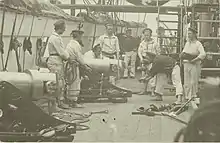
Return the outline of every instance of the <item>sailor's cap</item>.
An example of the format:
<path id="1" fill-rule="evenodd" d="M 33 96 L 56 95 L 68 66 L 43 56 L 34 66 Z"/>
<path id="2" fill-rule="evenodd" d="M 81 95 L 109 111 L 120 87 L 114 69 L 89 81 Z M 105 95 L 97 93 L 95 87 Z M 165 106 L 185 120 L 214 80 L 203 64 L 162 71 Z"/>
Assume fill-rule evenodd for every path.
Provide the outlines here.
<path id="1" fill-rule="evenodd" d="M 76 30 L 72 30 L 71 34 L 75 33 L 84 34 L 84 31 L 75 29 Z"/>
<path id="2" fill-rule="evenodd" d="M 146 33 L 144 32 L 148 30 L 152 33 L 153 32 L 152 29 L 148 28 L 146 28 L 142 31 L 142 33 Z"/>
<path id="3" fill-rule="evenodd" d="M 188 30 L 193 32 L 193 33 L 197 34 L 199 32 L 194 28 L 190 27 L 189 29 L 188 27 Z"/>
<path id="4" fill-rule="evenodd" d="M 101 44 L 97 43 L 99 44 L 94 45 L 92 49 L 93 50 L 95 50 L 97 48 L 101 48 Z"/>
<path id="5" fill-rule="evenodd" d="M 125 32 L 131 31 L 133 31 L 129 28 L 125 30 L 127 31 Z"/>
<path id="6" fill-rule="evenodd" d="M 113 26 L 113 24 L 112 23 L 108 23 L 104 25 L 107 27 L 108 26 Z"/>

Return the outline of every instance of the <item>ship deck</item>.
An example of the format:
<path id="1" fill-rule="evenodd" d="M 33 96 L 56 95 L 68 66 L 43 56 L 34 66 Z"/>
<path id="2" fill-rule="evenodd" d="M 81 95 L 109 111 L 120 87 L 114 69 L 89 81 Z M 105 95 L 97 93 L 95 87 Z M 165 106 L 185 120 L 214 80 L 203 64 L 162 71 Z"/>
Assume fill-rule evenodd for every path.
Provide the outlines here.
<path id="1" fill-rule="evenodd" d="M 71 112 L 83 113 L 87 113 L 92 111 L 109 110 L 109 114 L 95 114 L 90 117 L 90 121 L 83 124 L 89 126 L 90 128 L 89 130 L 81 131 L 77 131 L 74 142 L 137 142 L 148 142 L 173 141 L 176 134 L 184 125 L 173 120 L 167 117 L 160 116 L 150 117 L 142 115 L 131 115 L 132 111 L 136 111 L 137 108 L 142 107 L 148 107 L 152 104 L 159 105 L 169 103 L 174 103 L 175 99 L 174 93 L 172 93 L 168 90 L 164 97 L 164 101 L 162 102 L 151 101 L 151 97 L 148 95 L 139 95 L 135 94 L 129 99 L 127 103 L 84 103 L 85 108 L 77 108 L 69 110 Z M 142 90 L 143 86 L 137 79 L 123 79 L 116 84 L 125 87 L 132 90 L 133 92 L 137 92 Z M 190 109 L 177 117 L 185 121 L 188 121 L 190 116 L 192 113 Z"/>

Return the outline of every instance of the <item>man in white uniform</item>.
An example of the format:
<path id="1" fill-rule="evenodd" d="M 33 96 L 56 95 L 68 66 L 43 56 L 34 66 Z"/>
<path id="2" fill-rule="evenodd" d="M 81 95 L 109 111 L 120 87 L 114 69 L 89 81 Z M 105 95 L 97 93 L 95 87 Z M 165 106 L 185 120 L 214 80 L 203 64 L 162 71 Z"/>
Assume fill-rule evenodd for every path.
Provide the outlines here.
<path id="1" fill-rule="evenodd" d="M 106 29 L 106 33 L 104 35 L 100 36 L 97 43 L 99 43 L 102 49 L 102 52 L 103 56 L 107 57 L 111 59 L 115 59 L 119 60 L 119 53 L 120 51 L 118 38 L 114 35 L 113 30 L 113 25 L 111 24 L 107 24 L 105 25 Z M 110 76 L 110 82 L 114 84 L 116 84 L 116 77 Z"/>
<path id="2" fill-rule="evenodd" d="M 80 74 L 79 67 L 78 63 L 81 66 L 85 67 L 86 70 L 90 70 L 86 65 L 83 59 L 82 50 L 82 36 L 84 32 L 79 30 L 73 30 L 71 34 L 72 38 L 73 38 L 68 44 L 66 48 L 66 50 L 69 54 L 70 58 L 70 63 L 73 68 L 76 69 L 75 76 L 76 76 L 74 80 L 69 83 L 68 82 L 67 93 L 67 100 L 70 102 L 68 102 L 71 107 L 82 107 L 81 105 L 77 104 L 78 97 L 80 93 L 80 85 L 81 79 Z"/>
<path id="3" fill-rule="evenodd" d="M 158 55 L 160 54 L 160 50 L 159 46 L 156 41 L 152 38 L 152 30 L 149 28 L 147 28 L 143 30 L 143 32 L 145 36 L 145 40 L 141 42 L 139 47 L 138 50 L 138 55 L 142 64 L 142 66 L 147 66 L 147 69 L 150 69 L 152 65 L 153 64 L 143 64 L 145 63 L 144 60 L 146 58 L 148 58 L 146 53 L 148 52 Z M 143 92 L 142 92 L 138 94 L 145 95 L 143 94 L 148 94 L 149 91 L 152 94 L 154 94 L 154 92 L 156 84 L 155 82 L 156 82 L 155 78 L 151 79 L 148 83 L 145 83 L 145 88 Z M 142 72 L 142 77 L 144 77 L 146 73 L 144 72 Z"/>
<path id="4" fill-rule="evenodd" d="M 100 44 L 95 45 L 92 49 L 93 50 L 90 50 L 84 54 L 85 59 L 86 58 L 97 59 L 103 59 L 102 52 L 102 50 Z"/>
<path id="5" fill-rule="evenodd" d="M 59 84 L 61 91 L 63 91 L 64 83 L 64 76 L 63 61 L 68 60 L 69 58 L 69 54 L 65 51 L 63 41 L 61 36 L 64 32 L 66 27 L 65 23 L 63 20 L 59 20 L 54 24 L 54 28 L 55 30 L 49 38 L 45 56 L 48 51 L 49 58 L 47 60 L 47 66 L 50 72 L 53 73 L 57 73 L 58 75 Z M 61 93 L 60 94 L 58 98 L 57 96 L 58 107 L 63 108 L 67 108 L 69 107 L 65 104 L 64 103 L 64 96 L 63 92 Z"/>

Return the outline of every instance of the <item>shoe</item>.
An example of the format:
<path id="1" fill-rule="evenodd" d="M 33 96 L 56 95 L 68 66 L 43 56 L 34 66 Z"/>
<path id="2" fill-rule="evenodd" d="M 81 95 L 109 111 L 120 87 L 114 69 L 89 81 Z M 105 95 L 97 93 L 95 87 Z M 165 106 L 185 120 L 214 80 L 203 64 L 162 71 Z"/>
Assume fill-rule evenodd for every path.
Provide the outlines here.
<path id="1" fill-rule="evenodd" d="M 183 95 L 178 95 L 175 97 L 177 97 L 177 101 L 174 103 L 178 105 L 181 104 L 182 104 L 183 100 L 182 99 Z"/>
<path id="2" fill-rule="evenodd" d="M 141 83 L 145 81 L 145 77 L 141 77 L 139 80 L 140 83 L 141 81 Z"/>
<path id="3" fill-rule="evenodd" d="M 147 95 L 147 92 L 145 91 L 141 91 L 143 92 L 139 92 L 138 95 Z"/>
<path id="4" fill-rule="evenodd" d="M 155 93 L 156 94 L 155 97 L 150 101 L 163 101 L 162 96 L 162 95 Z"/>
<path id="5" fill-rule="evenodd" d="M 134 76 L 130 76 L 131 79 L 134 79 L 136 77 Z"/>
<path id="6" fill-rule="evenodd" d="M 58 107 L 62 109 L 69 109 L 69 106 L 68 105 L 63 102 L 65 101 L 59 101 L 58 103 Z"/>
<path id="7" fill-rule="evenodd" d="M 123 77 L 123 79 L 127 79 L 129 77 Z"/>
<path id="8" fill-rule="evenodd" d="M 70 103 L 70 107 L 75 108 L 84 108 L 84 106 L 80 104 L 76 103 L 72 103 L 71 105 Z"/>

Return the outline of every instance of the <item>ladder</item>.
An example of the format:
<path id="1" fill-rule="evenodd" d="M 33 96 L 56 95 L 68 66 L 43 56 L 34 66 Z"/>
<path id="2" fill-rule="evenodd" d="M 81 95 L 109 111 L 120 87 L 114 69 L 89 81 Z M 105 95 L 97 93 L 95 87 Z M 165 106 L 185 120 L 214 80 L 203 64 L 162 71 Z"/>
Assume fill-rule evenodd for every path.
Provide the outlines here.
<path id="1" fill-rule="evenodd" d="M 192 25 L 195 29 L 197 25 L 197 24 L 208 23 L 211 25 L 208 26 L 212 27 L 212 33 L 214 33 L 213 35 L 209 35 L 207 36 L 201 35 L 201 32 L 198 36 L 198 38 L 200 41 L 205 40 L 209 40 L 214 42 L 214 40 L 216 40 L 216 49 L 218 45 L 220 45 L 220 36 L 219 38 L 220 30 L 220 2 L 218 1 L 215 2 L 217 3 L 208 3 L 208 1 L 205 2 L 207 3 L 193 3 L 191 7 L 192 17 Z M 216 60 L 215 67 L 205 68 L 204 66 L 202 69 L 202 76 L 206 77 L 207 76 L 211 76 L 220 75 L 220 65 L 219 67 L 220 60 L 220 56 L 219 51 L 216 50 L 216 52 L 206 52 L 207 56 L 217 56 L 218 58 L 218 60 Z M 215 13 L 218 18 L 216 19 L 208 20 L 196 19 L 196 14 L 198 13 L 209 14 L 214 16 Z M 212 25 L 210 24 L 215 24 L 214 26 Z M 200 28 L 201 30 L 201 27 Z"/>

